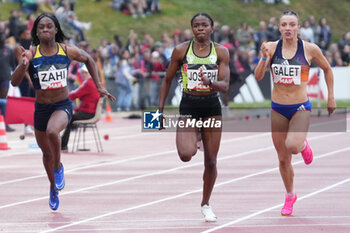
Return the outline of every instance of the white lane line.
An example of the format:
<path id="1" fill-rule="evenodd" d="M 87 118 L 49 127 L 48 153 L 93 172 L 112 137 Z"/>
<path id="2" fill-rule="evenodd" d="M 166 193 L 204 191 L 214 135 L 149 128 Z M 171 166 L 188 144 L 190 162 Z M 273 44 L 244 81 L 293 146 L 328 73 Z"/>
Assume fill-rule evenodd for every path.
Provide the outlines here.
<path id="1" fill-rule="evenodd" d="M 104 214 L 82 220 L 74 222 L 70 224 L 65 225 L 55 228 L 43 231 L 42 233 L 52 232 L 67 228 L 73 226 L 79 225 L 88 222 L 96 220 L 118 214 L 153 205 L 172 200 L 192 194 L 197 193 L 202 191 L 202 188 L 190 191 L 179 194 L 154 201 L 134 206 L 116 211 L 109 212 Z M 220 186 L 238 181 L 260 175 L 268 173 L 274 171 L 278 171 L 279 167 L 274 167 L 276 168 L 269 169 L 254 173 L 244 176 L 229 180 L 229 181 L 219 183 L 219 184 L 215 185 L 215 188 Z M 350 178 L 347 179 L 330 186 L 312 193 L 303 197 L 299 198 L 299 200 L 315 195 L 319 193 L 340 185 L 349 181 L 350 181 Z M 244 220 L 269 211 L 282 206 L 283 203 L 263 210 L 239 219 L 234 221 L 244 221 Z M 323 154 L 313 159 L 317 159 L 325 157 L 349 150 L 350 150 L 350 146 L 342 149 Z M 304 162 L 302 161 L 298 161 L 292 164 L 294 165 Z"/>
<path id="2" fill-rule="evenodd" d="M 83 188 L 77 190 L 60 193 L 60 196 L 77 193 L 79 193 L 90 190 L 100 188 L 117 184 L 135 180 L 156 175 L 164 174 L 179 170 L 196 166 L 200 166 L 204 163 L 202 162 L 198 162 L 196 163 L 188 164 L 169 169 L 148 173 L 123 179 L 110 182 L 96 185 Z M 23 204 L 30 203 L 36 201 L 43 200 L 47 199 L 47 195 L 43 197 L 37 198 L 19 202 L 17 202 L 1 206 L 0 205 L 0 209 L 3 209 Z M 248 154 L 260 152 L 272 149 L 272 147 L 267 147 L 269 148 L 264 148 L 258 149 L 240 153 L 231 155 L 220 159 L 218 160 L 223 160 L 231 158 L 243 156 Z"/>
<path id="3" fill-rule="evenodd" d="M 115 160 L 107 162 L 103 162 L 99 161 L 99 162 L 93 164 L 83 165 L 78 165 L 77 167 L 65 170 L 66 175 L 67 174 L 72 172 L 81 170 L 85 169 L 89 169 L 103 166 L 107 166 L 119 164 L 124 163 L 128 163 L 132 161 L 140 160 L 158 156 L 171 153 L 177 153 L 177 151 L 175 150 L 168 150 L 166 151 L 160 152 L 134 157 L 126 159 L 120 160 Z M 0 182 L 0 186 L 5 184 L 9 184 L 14 183 L 25 181 L 38 178 L 46 177 L 46 172 L 41 175 L 32 176 L 18 179 Z M 230 143 L 236 141 L 238 141 L 247 140 L 267 135 L 265 132 L 264 134 L 252 135 L 247 136 L 239 138 L 235 138 L 231 139 L 223 140 L 222 143 Z"/>
<path id="4" fill-rule="evenodd" d="M 285 204 L 283 203 L 270 207 L 264 209 L 251 214 L 237 219 L 232 221 L 225 224 L 220 225 L 202 232 L 200 233 L 208 233 L 216 231 L 224 228 L 241 222 L 262 214 L 283 206 Z M 320 193 L 324 192 L 341 185 L 346 183 L 350 181 L 350 177 L 334 184 L 318 190 L 298 198 L 298 201 L 311 197 Z"/>
<path id="5" fill-rule="evenodd" d="M 196 166 L 202 166 L 202 162 L 198 162 L 196 163 L 188 164 L 165 170 L 158 171 L 144 174 L 127 178 L 106 183 L 96 185 L 87 187 L 72 191 L 61 193 L 60 196 L 65 195 L 77 193 L 113 185 L 121 183 L 135 180 L 156 175 L 164 174 L 179 170 Z M 258 149 L 248 151 L 234 154 L 224 157 L 218 158 L 218 161 L 234 158 L 250 154 L 264 151 L 268 150 L 273 149 L 273 145 L 269 147 L 266 147 Z M 37 198 L 13 203 L 0 206 L 0 209 L 3 209 L 24 204 L 30 203 L 36 201 L 43 200 L 47 199 L 47 196 Z M 222 185 L 237 181 L 248 178 L 254 176 L 261 174 L 259 173 L 254 174 L 237 178 L 232 181 L 227 181 L 222 183 Z M 262 171 L 261 175 L 262 174 L 272 171 L 276 170 L 278 168 L 273 168 L 266 171 Z M 320 135 L 312 138 L 313 139 L 317 139 L 322 138 L 327 136 L 324 135 Z M 331 152 L 331 154 L 338 152 L 338 151 L 342 153 L 343 149 Z M 304 162 L 301 160 L 293 163 L 294 165 Z M 216 184 L 215 187 L 220 186 L 220 184 Z M 325 156 L 329 156 L 329 153 L 326 153 Z M 325 157 L 323 156 L 318 156 L 317 158 Z"/>

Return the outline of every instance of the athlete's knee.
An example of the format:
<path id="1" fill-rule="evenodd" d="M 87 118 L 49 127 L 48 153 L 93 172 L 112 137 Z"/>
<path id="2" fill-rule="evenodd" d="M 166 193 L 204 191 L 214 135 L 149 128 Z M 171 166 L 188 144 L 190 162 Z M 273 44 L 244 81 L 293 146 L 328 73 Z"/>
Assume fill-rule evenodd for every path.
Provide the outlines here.
<path id="1" fill-rule="evenodd" d="M 187 150 L 181 149 L 183 150 L 178 150 L 178 154 L 180 158 L 183 162 L 187 162 L 191 160 L 194 155 L 195 155 L 197 151 L 196 150 L 186 149 Z"/>
<path id="2" fill-rule="evenodd" d="M 48 129 L 46 131 L 46 136 L 47 136 L 49 140 L 53 140 L 57 138 L 59 135 L 57 131 L 56 130 Z"/>
<path id="3" fill-rule="evenodd" d="M 179 155 L 179 156 L 181 160 L 181 161 L 185 162 L 189 162 L 191 160 L 192 156 L 188 155 Z"/>
<path id="4" fill-rule="evenodd" d="M 295 139 L 289 138 L 287 138 L 285 142 L 285 145 L 288 151 L 293 154 L 296 154 L 300 152 L 300 148 L 301 146 L 297 143 Z"/>
<path id="5" fill-rule="evenodd" d="M 48 161 L 52 160 L 53 158 L 52 154 L 49 152 L 43 152 L 43 160 Z"/>
<path id="6" fill-rule="evenodd" d="M 215 170 L 217 165 L 217 161 L 216 158 L 208 158 L 210 159 L 206 159 L 205 162 L 205 169 L 211 170 Z"/>
<path id="7" fill-rule="evenodd" d="M 285 156 L 279 156 L 279 166 L 282 167 L 287 167 L 291 165 L 291 156 L 287 155 L 283 155 Z"/>

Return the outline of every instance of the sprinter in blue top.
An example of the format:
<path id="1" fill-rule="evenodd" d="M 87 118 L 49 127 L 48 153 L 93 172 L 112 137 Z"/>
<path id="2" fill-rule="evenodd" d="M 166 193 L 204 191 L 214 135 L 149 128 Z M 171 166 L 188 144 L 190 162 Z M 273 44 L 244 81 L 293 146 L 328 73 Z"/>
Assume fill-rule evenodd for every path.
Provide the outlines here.
<path id="1" fill-rule="evenodd" d="M 86 52 L 74 46 L 64 46 L 61 44 L 66 38 L 55 15 L 43 13 L 36 18 L 31 33 L 34 47 L 31 46 L 29 50 L 25 50 L 22 46 L 17 48 L 18 59 L 18 65 L 13 73 L 11 82 L 13 86 L 18 86 L 21 82 L 26 71 L 28 71 L 33 82 L 36 93 L 34 120 L 35 135 L 37 142 L 43 153 L 43 162 L 50 184 L 50 192 L 49 205 L 52 210 L 57 210 L 59 204 L 58 191 L 63 189 L 65 185 L 64 170 L 61 160 L 61 143 L 60 132 L 65 129 L 72 117 L 72 104 L 68 96 L 67 78 L 68 68 L 71 60 L 75 60 L 85 63 L 99 92 L 103 95 L 107 95 L 110 100 L 114 101 L 116 99 L 104 89 L 100 84 L 95 62 Z"/>
<path id="2" fill-rule="evenodd" d="M 281 16 L 279 27 L 282 37 L 279 41 L 263 43 L 260 50 L 261 50 L 262 57 L 255 70 L 255 76 L 256 80 L 261 80 L 269 63 L 274 86 L 272 91 L 271 112 L 271 127 L 273 143 L 278 155 L 280 172 L 286 190 L 285 203 L 281 211 L 282 216 L 291 215 L 293 211 L 293 205 L 298 198 L 294 190 L 294 171 L 292 165 L 292 154 L 296 154 L 301 153 L 304 160 L 305 164 L 309 165 L 313 159 L 313 152 L 306 139 L 311 111 L 311 104 L 307 96 L 307 83 L 309 75 L 309 67 L 313 59 L 324 72 L 328 90 L 328 98 L 327 107 L 330 115 L 336 107 L 333 90 L 333 75 L 332 70 L 328 62 L 317 45 L 301 40 L 298 36 L 300 27 L 298 14 L 291 10 L 285 10 Z"/>

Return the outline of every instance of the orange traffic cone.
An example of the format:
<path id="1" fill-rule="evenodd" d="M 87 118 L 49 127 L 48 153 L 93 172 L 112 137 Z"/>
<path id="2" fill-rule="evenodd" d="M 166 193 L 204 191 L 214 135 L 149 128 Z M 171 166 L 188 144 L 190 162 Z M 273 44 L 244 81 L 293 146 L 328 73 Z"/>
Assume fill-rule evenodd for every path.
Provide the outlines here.
<path id="1" fill-rule="evenodd" d="M 107 100 L 106 105 L 106 114 L 105 121 L 108 122 L 113 122 L 113 119 L 111 115 L 111 107 L 109 102 Z"/>
<path id="2" fill-rule="evenodd" d="M 8 150 L 12 148 L 8 147 L 6 136 L 6 129 L 4 121 L 3 115 L 0 115 L 0 150 Z"/>

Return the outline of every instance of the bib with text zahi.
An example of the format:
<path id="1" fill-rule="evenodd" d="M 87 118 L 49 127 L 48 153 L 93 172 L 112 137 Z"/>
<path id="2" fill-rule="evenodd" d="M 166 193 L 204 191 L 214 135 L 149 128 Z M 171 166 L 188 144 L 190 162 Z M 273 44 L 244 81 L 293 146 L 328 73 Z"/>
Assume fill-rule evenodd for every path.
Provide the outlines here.
<path id="1" fill-rule="evenodd" d="M 54 65 L 50 65 L 52 66 L 47 70 L 43 71 L 38 71 L 38 76 L 41 88 L 42 89 L 54 89 L 61 88 L 67 86 L 67 68 L 57 69 Z"/>

